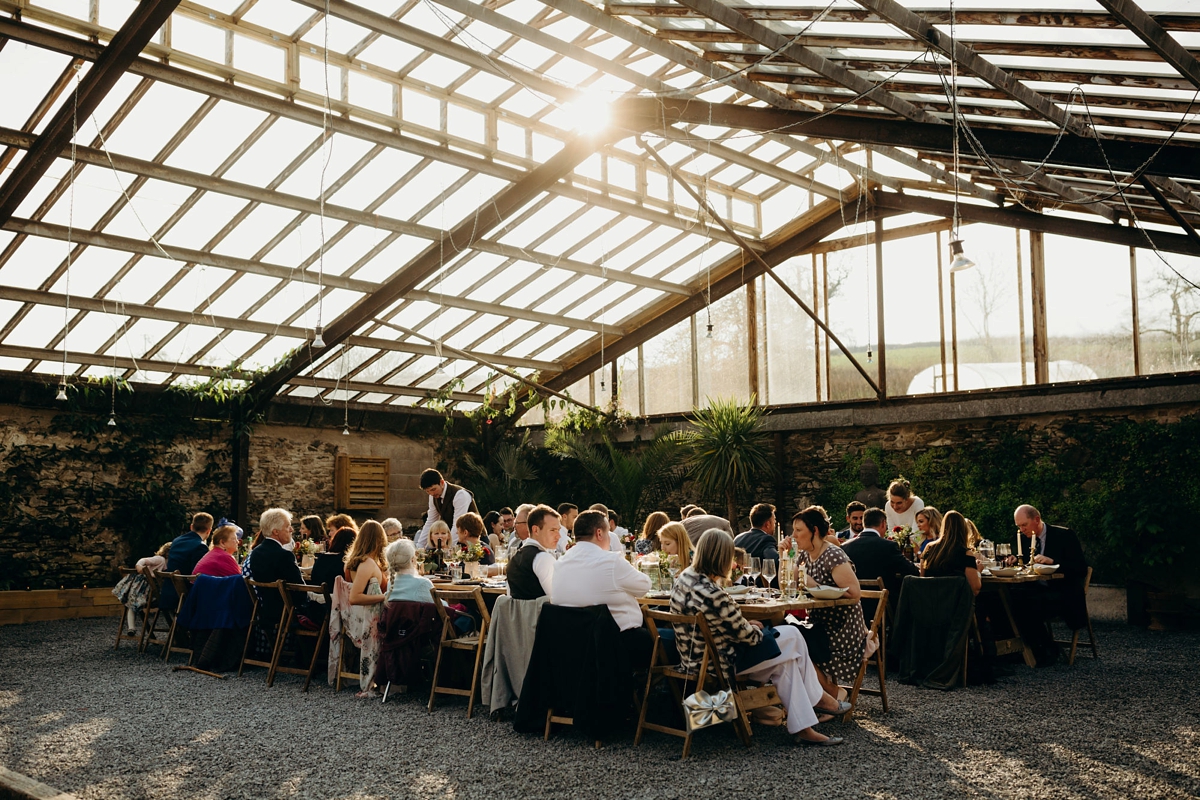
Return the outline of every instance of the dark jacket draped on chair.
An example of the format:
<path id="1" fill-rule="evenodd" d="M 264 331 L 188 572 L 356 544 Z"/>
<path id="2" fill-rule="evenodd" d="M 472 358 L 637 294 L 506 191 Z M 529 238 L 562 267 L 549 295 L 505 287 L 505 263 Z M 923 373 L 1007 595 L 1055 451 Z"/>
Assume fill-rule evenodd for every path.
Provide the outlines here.
<path id="1" fill-rule="evenodd" d="M 909 576 L 904 578 L 900 603 L 888 648 L 898 653 L 900 665 L 896 678 L 901 682 L 929 688 L 950 689 L 961 682 L 965 655 L 974 612 L 974 595 L 965 577 L 949 577 L 927 578 Z"/>

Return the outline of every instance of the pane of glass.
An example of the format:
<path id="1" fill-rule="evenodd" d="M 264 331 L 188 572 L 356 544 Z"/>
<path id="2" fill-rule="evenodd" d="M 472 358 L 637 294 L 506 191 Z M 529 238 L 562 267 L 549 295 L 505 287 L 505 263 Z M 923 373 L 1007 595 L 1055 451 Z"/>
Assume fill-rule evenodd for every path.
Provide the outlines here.
<path id="1" fill-rule="evenodd" d="M 816 401 L 815 348 L 812 319 L 772 280 L 766 279 L 759 303 L 765 305 L 765 324 L 760 324 L 759 348 L 766 358 L 760 359 L 759 382 L 765 389 L 761 403 L 776 405 Z M 813 308 L 818 308 L 813 301 L 812 260 L 806 256 L 793 259 L 774 270 L 779 277 Z M 820 264 L 818 258 L 818 283 L 819 287 Z"/>
<path id="2" fill-rule="evenodd" d="M 707 313 L 702 311 L 697 314 L 698 346 L 697 358 L 700 405 L 706 408 L 710 399 L 735 399 L 745 402 L 749 399 L 748 376 L 748 324 L 745 289 L 741 287 L 733 293 L 712 303 Z M 707 327 L 711 322 L 711 333 Z"/>
<path id="3" fill-rule="evenodd" d="M 1142 372 L 1146 374 L 1197 369 L 1197 356 L 1200 352 L 1200 325 L 1195 324 L 1200 315 L 1200 292 L 1181 278 L 1168 265 L 1188 277 L 1200 275 L 1200 259 L 1171 254 L 1165 254 L 1166 264 L 1152 250 L 1137 250 L 1138 290 Z"/>
<path id="4" fill-rule="evenodd" d="M 693 409 L 692 394 L 691 327 L 690 320 L 685 320 L 665 332 L 645 343 L 643 347 L 646 411 L 646 415 L 684 412 Z"/>

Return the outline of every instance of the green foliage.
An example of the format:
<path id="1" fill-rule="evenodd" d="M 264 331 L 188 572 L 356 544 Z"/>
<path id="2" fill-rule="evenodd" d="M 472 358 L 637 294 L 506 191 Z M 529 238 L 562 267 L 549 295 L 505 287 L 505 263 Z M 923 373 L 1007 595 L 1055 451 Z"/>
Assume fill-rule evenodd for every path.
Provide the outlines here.
<path id="1" fill-rule="evenodd" d="M 492 449 L 490 457 L 481 463 L 469 452 L 463 452 L 461 462 L 471 477 L 468 483 L 477 505 L 483 513 L 506 506 L 513 506 L 515 498 L 521 498 L 521 502 L 540 502 L 542 489 L 538 481 L 538 473 L 530 461 L 529 431 L 526 431 L 519 440 L 502 442 Z"/>
<path id="2" fill-rule="evenodd" d="M 707 408 L 694 410 L 691 420 L 693 429 L 682 434 L 681 439 L 691 448 L 687 463 L 697 492 L 706 496 L 720 496 L 725 500 L 727 518 L 736 523 L 739 496 L 748 493 L 755 485 L 773 474 L 773 463 L 764 426 L 766 411 L 756 405 L 753 395 L 745 406 L 734 399 L 709 399 Z"/>
<path id="3" fill-rule="evenodd" d="M 1129 574 L 1143 575 L 1183 561 L 1199 551 L 1193 537 L 1179 534 L 1200 511 L 1200 418 L 1193 417 L 1171 424 L 1122 420 L 1106 426 L 1081 422 L 1063 427 L 1064 440 L 1051 446 L 1045 439 L 1013 425 L 993 441 L 930 448 L 914 458 L 869 447 L 846 458 L 831 479 L 825 481 L 821 497 L 837 522 L 845 505 L 861 487 L 857 467 L 869 456 L 880 468 L 881 482 L 901 472 L 911 479 L 914 491 L 928 504 L 945 511 L 954 508 L 974 520 L 985 537 L 1015 546 L 1014 509 L 1023 502 L 1037 506 L 1047 521 L 1076 530 L 1100 581 L 1122 582 Z"/>
<path id="4" fill-rule="evenodd" d="M 588 473 L 601 491 L 601 499 L 620 516 L 629 529 L 657 506 L 662 497 L 683 478 L 682 466 L 687 453 L 678 434 L 661 430 L 647 443 L 621 447 L 606 435 L 600 435 L 599 441 L 574 431 L 557 429 L 547 437 L 546 446 L 553 453 L 576 462 Z"/>

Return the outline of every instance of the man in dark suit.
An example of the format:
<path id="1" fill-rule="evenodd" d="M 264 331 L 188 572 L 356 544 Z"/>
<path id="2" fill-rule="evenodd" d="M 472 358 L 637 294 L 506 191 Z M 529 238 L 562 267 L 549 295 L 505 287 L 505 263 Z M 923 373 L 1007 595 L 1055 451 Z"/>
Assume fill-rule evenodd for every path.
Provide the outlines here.
<path id="1" fill-rule="evenodd" d="M 849 541 L 860 535 L 863 531 L 864 527 L 864 517 L 867 507 L 864 503 L 854 500 L 849 503 L 846 508 L 846 519 L 848 527 L 836 533 L 838 541 Z"/>
<path id="2" fill-rule="evenodd" d="M 764 562 L 768 560 L 775 562 L 777 572 L 779 562 L 778 543 L 775 536 L 777 525 L 774 506 L 766 503 L 759 503 L 752 508 L 750 514 L 751 529 L 741 533 L 734 540 L 735 547 L 739 547 L 745 550 L 749 556 L 759 558 Z M 778 588 L 776 578 L 771 581 L 771 587 Z"/>
<path id="3" fill-rule="evenodd" d="M 197 563 L 209 550 L 206 540 L 210 533 L 213 525 L 213 517 L 209 514 L 203 512 L 194 514 L 190 529 L 173 540 L 167 558 L 166 572 L 178 571 L 181 575 L 191 575 Z M 168 580 L 164 580 L 160 590 L 159 607 L 173 613 L 176 609 L 178 597 L 173 584 Z"/>
<path id="4" fill-rule="evenodd" d="M 905 575 L 919 575 L 917 567 L 904 558 L 898 546 L 884 536 L 887 524 L 886 512 L 878 508 L 870 508 L 863 513 L 863 530 L 857 537 L 844 543 L 843 549 L 854 565 L 858 579 L 881 579 L 889 594 L 889 606 L 894 610 L 898 608 L 901 583 Z M 875 601 L 862 601 L 863 612 L 868 624 L 875 614 Z"/>
<path id="5" fill-rule="evenodd" d="M 294 545 L 291 513 L 281 507 L 265 510 L 260 518 L 259 531 L 261 542 L 252 551 L 248 559 L 250 577 L 257 582 L 274 582 L 282 579 L 289 583 L 300 584 L 304 581 L 293 552 Z M 265 627 L 277 625 L 283 610 L 283 600 L 276 590 L 259 591 L 260 606 L 259 617 Z M 297 605 L 301 605 L 307 600 L 306 593 L 293 593 L 293 599 Z"/>
<path id="6" fill-rule="evenodd" d="M 1087 616 L 1084 588 L 1088 565 L 1077 535 L 1071 529 L 1045 524 L 1037 508 L 1024 503 L 1014 511 L 1014 521 L 1021 535 L 1027 537 L 1028 549 L 1034 563 L 1058 565 L 1063 578 L 1042 582 L 1046 602 L 1043 607 L 1046 617 L 1061 615 L 1072 630 L 1086 626 Z"/>

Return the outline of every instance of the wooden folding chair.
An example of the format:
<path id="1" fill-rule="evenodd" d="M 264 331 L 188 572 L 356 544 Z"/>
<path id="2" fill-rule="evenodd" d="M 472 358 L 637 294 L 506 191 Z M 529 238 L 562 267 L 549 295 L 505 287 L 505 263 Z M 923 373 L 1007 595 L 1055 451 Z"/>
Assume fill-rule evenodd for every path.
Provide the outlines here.
<path id="1" fill-rule="evenodd" d="M 446 694 L 469 697 L 467 719 L 471 717 L 479 682 L 480 671 L 490 619 L 490 615 L 483 599 L 482 591 L 478 586 L 467 589 L 441 589 L 433 587 L 431 593 L 435 607 L 442 620 L 442 633 L 438 645 L 428 709 L 432 713 L 437 694 Z M 439 686 L 438 679 L 444 655 L 449 650 L 474 651 L 475 655 L 470 690 Z M 457 636 L 457 631 L 443 602 L 452 603 L 473 602 L 480 615 L 479 631 L 466 636 Z"/>
<path id="2" fill-rule="evenodd" d="M 644 731 L 649 730 L 683 738 L 684 742 L 681 760 L 686 760 L 690 752 L 694 732 L 687 729 L 685 717 L 683 728 L 675 728 L 668 725 L 647 722 L 646 717 L 654 685 L 666 681 L 682 711 L 682 706 L 690 682 L 698 689 L 704 687 L 709 676 L 709 669 L 714 660 L 707 643 L 703 649 L 696 675 L 688 675 L 669 663 L 669 649 L 675 646 L 664 642 L 658 631 L 658 624 L 691 626 L 700 630 L 697 616 L 678 615 L 643 607 L 643 614 L 653 642 L 650 665 L 635 734 L 635 746 L 640 744 Z"/>
<path id="3" fill-rule="evenodd" d="M 743 688 L 737 684 L 735 675 L 726 673 L 721 661 L 711 630 L 703 614 L 698 614 L 695 618 L 704 639 L 706 648 L 711 655 L 711 662 L 714 668 L 710 674 L 715 677 L 718 691 L 726 690 L 733 693 L 738 713 L 733 725 L 736 733 L 745 746 L 750 747 L 752 733 L 750 721 L 750 713 L 757 708 L 779 704 L 780 700 L 774 686 Z"/>
<path id="4" fill-rule="evenodd" d="M 886 659 L 884 630 L 889 591 L 885 589 L 880 591 L 866 590 L 861 592 L 861 599 L 877 600 L 876 610 L 867 635 L 875 634 L 878 646 L 874 654 L 863 659 L 853 685 L 841 687 L 848 690 L 848 700 L 854 708 L 841 717 L 841 721 L 845 722 L 853 718 L 854 711 L 857 707 L 858 695 L 864 694 L 881 698 L 883 710 L 886 714 L 889 710 L 886 688 Z M 879 689 L 863 689 L 862 684 L 868 668 L 873 664 L 876 669 L 879 682 Z"/>
<path id="5" fill-rule="evenodd" d="M 151 643 L 163 646 L 170 631 L 170 625 L 169 620 L 173 619 L 173 614 L 169 611 L 163 611 L 158 605 L 161 594 L 161 588 L 165 574 L 148 568 L 145 574 L 151 590 L 149 602 L 147 608 L 147 623 L 143 625 L 139 647 L 139 652 L 145 652 Z M 160 641 L 155 638 L 155 633 L 164 633 L 164 638 Z M 160 628 L 158 624 L 161 619 L 165 627 Z"/>
<path id="6" fill-rule="evenodd" d="M 177 595 L 176 606 L 172 618 L 166 646 L 163 655 L 163 660 L 168 662 L 172 653 L 185 653 L 188 657 L 189 666 L 192 659 L 193 651 L 191 647 L 180 647 L 175 644 L 175 638 L 178 631 L 178 616 L 183 607 L 192 584 L 195 579 L 196 575 L 182 575 L 177 571 L 164 574 L 172 582 Z"/>
<path id="7" fill-rule="evenodd" d="M 1080 638 L 1081 628 L 1072 632 L 1071 640 L 1055 640 L 1055 644 L 1062 645 L 1069 645 L 1068 666 L 1073 666 Z M 1089 612 L 1086 619 L 1086 625 L 1089 636 L 1088 643 L 1093 652 L 1093 658 L 1098 658 L 1098 650 L 1093 628 Z M 1093 572 L 1092 568 L 1088 566 L 1083 587 L 1086 609 L 1086 598 L 1090 587 L 1090 583 Z M 1053 634 L 1052 620 L 1047 620 L 1047 625 L 1050 629 L 1052 638 Z"/>
<path id="8" fill-rule="evenodd" d="M 268 670 L 267 681 L 268 688 L 272 685 L 276 666 L 287 631 L 283 624 L 285 610 L 281 609 L 280 618 L 272 623 L 275 636 L 269 661 L 250 657 L 249 646 L 255 635 L 256 626 L 262 623 L 260 611 L 262 607 L 258 593 L 259 591 L 284 593 L 285 581 L 263 582 L 246 579 L 246 585 L 253 602 L 252 612 L 238 672 L 240 678 L 246 665 L 263 667 Z M 264 628 L 269 638 L 271 628 Z"/>
<path id="9" fill-rule="evenodd" d="M 122 641 L 132 641 L 140 644 L 142 631 L 135 631 L 127 634 L 125 625 L 127 613 L 124 606 L 119 618 L 118 630 L 114 648 L 118 650 Z M 121 579 L 138 574 L 136 570 L 132 568 L 122 566 L 118 568 Z M 150 607 L 149 601 L 141 613 L 141 626 L 143 631 L 149 617 Z"/>
<path id="10" fill-rule="evenodd" d="M 331 593 L 325 585 L 289 584 L 284 583 L 281 589 L 284 605 L 281 626 L 284 632 L 283 641 L 285 646 L 289 634 L 296 641 L 303 639 L 313 639 L 313 651 L 308 668 L 291 666 L 281 664 L 283 655 L 295 655 L 295 651 L 289 652 L 280 648 L 279 655 L 274 658 L 275 663 L 268 677 L 268 686 L 272 685 L 275 674 L 280 673 L 304 675 L 306 679 L 302 691 L 306 693 L 317 665 L 322 643 L 326 640 L 329 621 L 328 613 L 324 618 L 319 630 L 315 631 L 304 628 L 297 624 L 297 612 L 292 592 L 312 592 L 324 595 L 326 608 L 331 608 Z"/>

